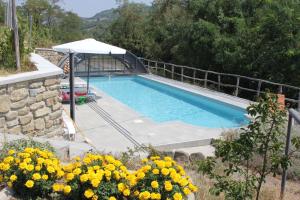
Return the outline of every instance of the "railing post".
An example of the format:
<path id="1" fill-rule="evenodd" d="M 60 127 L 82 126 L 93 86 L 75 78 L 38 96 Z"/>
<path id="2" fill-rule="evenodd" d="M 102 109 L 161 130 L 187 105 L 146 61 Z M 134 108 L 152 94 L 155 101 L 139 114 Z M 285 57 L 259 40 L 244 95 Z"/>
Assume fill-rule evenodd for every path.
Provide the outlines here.
<path id="1" fill-rule="evenodd" d="M 260 95 L 261 87 L 262 81 L 260 79 L 258 83 L 257 93 L 257 97 L 261 96 Z"/>
<path id="2" fill-rule="evenodd" d="M 238 96 L 239 88 L 240 81 L 240 77 L 237 77 L 237 79 L 235 91 L 235 96 Z"/>
<path id="3" fill-rule="evenodd" d="M 194 86 L 196 83 L 196 79 L 195 81 L 196 75 L 196 70 L 194 68 L 193 73 L 193 80 Z"/>
<path id="4" fill-rule="evenodd" d="M 279 85 L 278 92 L 280 94 L 284 93 L 283 92 L 283 88 L 282 85 Z"/>
<path id="5" fill-rule="evenodd" d="M 164 73 L 164 77 L 166 77 L 166 66 L 164 62 L 164 68 L 163 68 L 164 70 L 163 75 Z"/>
<path id="6" fill-rule="evenodd" d="M 158 67 L 157 62 L 155 62 L 155 66 L 156 76 L 158 73 Z"/>
<path id="7" fill-rule="evenodd" d="M 220 87 L 221 85 L 221 77 L 219 73 L 218 75 L 218 91 L 222 90 L 221 89 Z"/>
<path id="8" fill-rule="evenodd" d="M 298 100 L 298 110 L 300 113 L 300 91 L 299 89 Z"/>
<path id="9" fill-rule="evenodd" d="M 172 65 L 172 73 L 171 76 L 173 80 L 174 78 L 174 65 Z"/>
<path id="10" fill-rule="evenodd" d="M 287 135 L 286 139 L 285 156 L 288 156 L 290 147 L 291 137 L 292 120 L 292 116 L 291 112 L 289 112 L 288 123 Z M 283 169 L 281 184 L 280 200 L 281 199 L 285 198 L 284 197 L 285 188 L 287 175 L 287 170 L 285 169 Z"/>
<path id="11" fill-rule="evenodd" d="M 181 71 L 181 82 L 183 82 L 183 80 L 184 68 L 182 66 Z"/>
<path id="12" fill-rule="evenodd" d="M 205 74 L 204 85 L 205 88 L 207 88 L 207 84 L 208 72 L 206 70 Z"/>

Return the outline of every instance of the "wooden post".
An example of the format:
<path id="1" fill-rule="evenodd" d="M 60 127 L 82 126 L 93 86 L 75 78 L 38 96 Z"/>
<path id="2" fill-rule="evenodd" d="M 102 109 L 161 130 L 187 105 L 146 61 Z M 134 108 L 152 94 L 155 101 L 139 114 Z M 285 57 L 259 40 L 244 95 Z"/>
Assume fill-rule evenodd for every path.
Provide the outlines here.
<path id="1" fill-rule="evenodd" d="M 155 63 L 156 74 L 157 76 L 158 70 L 158 66 L 156 61 Z"/>
<path id="2" fill-rule="evenodd" d="M 166 66 L 164 62 L 164 69 L 163 67 L 164 72 L 163 73 L 165 78 L 166 76 Z"/>
<path id="3" fill-rule="evenodd" d="M 173 80 L 174 78 L 174 65 L 172 65 L 172 73 L 171 76 Z"/>
<path id="4" fill-rule="evenodd" d="M 260 80 L 259 79 L 257 91 L 257 95 L 255 96 L 259 97 L 260 95 L 261 87 L 262 81 Z"/>
<path id="5" fill-rule="evenodd" d="M 14 42 L 15 52 L 16 62 L 17 70 L 20 71 L 21 69 L 20 57 L 19 42 L 18 26 L 16 10 L 16 5 L 15 0 L 12 0 L 12 18 L 13 26 L 14 38 Z"/>
<path id="6" fill-rule="evenodd" d="M 195 81 L 196 75 L 196 70 L 194 68 L 193 73 L 193 80 L 194 86 L 196 83 L 196 79 Z"/>
<path id="7" fill-rule="evenodd" d="M 220 91 L 221 79 L 221 77 L 219 73 L 218 75 L 218 91 Z"/>
<path id="8" fill-rule="evenodd" d="M 184 76 L 183 78 L 184 72 L 184 68 L 182 66 L 181 71 L 181 82 L 183 82 L 183 80 Z"/>
<path id="9" fill-rule="evenodd" d="M 208 72 L 205 72 L 205 78 L 204 83 L 204 87 L 207 88 L 207 84 Z"/>
<path id="10" fill-rule="evenodd" d="M 237 77 L 237 79 L 235 91 L 235 96 L 238 96 L 239 89 L 240 77 Z"/>

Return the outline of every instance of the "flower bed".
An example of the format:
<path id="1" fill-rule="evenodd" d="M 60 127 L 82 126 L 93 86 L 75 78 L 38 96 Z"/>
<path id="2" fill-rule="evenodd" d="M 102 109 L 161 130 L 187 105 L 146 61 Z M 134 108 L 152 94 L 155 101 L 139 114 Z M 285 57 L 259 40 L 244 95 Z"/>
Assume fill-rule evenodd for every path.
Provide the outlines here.
<path id="1" fill-rule="evenodd" d="M 70 164 L 62 165 L 52 152 L 35 148 L 27 148 L 18 152 L 11 149 L 4 158 L 0 160 L 0 181 L 13 190 L 17 196 L 27 199 L 45 198 L 50 199 L 106 199 L 110 200 L 121 199 L 129 200 L 146 199 L 172 199 L 176 200 L 187 199 L 187 195 L 197 191 L 197 187 L 192 184 L 189 177 L 185 175 L 184 169 L 169 157 L 161 158 L 157 156 L 142 160 L 142 167 L 135 171 L 128 171 L 126 167 L 123 163 L 112 156 L 89 153 L 83 158 L 76 157 Z"/>

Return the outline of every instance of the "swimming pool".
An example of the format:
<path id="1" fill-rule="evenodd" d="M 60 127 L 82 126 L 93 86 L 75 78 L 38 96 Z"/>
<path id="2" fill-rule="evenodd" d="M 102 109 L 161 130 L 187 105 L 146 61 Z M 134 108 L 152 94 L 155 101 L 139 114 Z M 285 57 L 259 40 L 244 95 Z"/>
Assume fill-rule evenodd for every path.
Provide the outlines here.
<path id="1" fill-rule="evenodd" d="M 228 128 L 239 127 L 248 123 L 248 121 L 244 115 L 246 113 L 245 110 L 228 104 L 199 95 L 148 79 L 138 76 L 119 76 L 115 77 L 90 77 L 90 84 L 104 92 L 143 115 L 150 118 L 156 122 L 181 121 L 193 125 L 211 128 Z"/>

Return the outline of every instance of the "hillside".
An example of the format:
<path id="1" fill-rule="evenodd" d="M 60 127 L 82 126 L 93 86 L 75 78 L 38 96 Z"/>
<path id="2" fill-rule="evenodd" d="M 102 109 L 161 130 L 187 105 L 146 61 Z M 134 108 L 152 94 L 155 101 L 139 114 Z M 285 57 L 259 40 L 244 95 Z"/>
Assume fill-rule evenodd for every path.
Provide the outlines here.
<path id="1" fill-rule="evenodd" d="M 106 27 L 114 21 L 118 16 L 118 14 L 117 9 L 112 8 L 112 9 L 102 11 L 94 15 L 93 17 L 89 18 L 82 18 L 82 19 L 84 23 L 84 29 L 90 30 L 95 28 L 97 25 L 102 27 Z"/>

